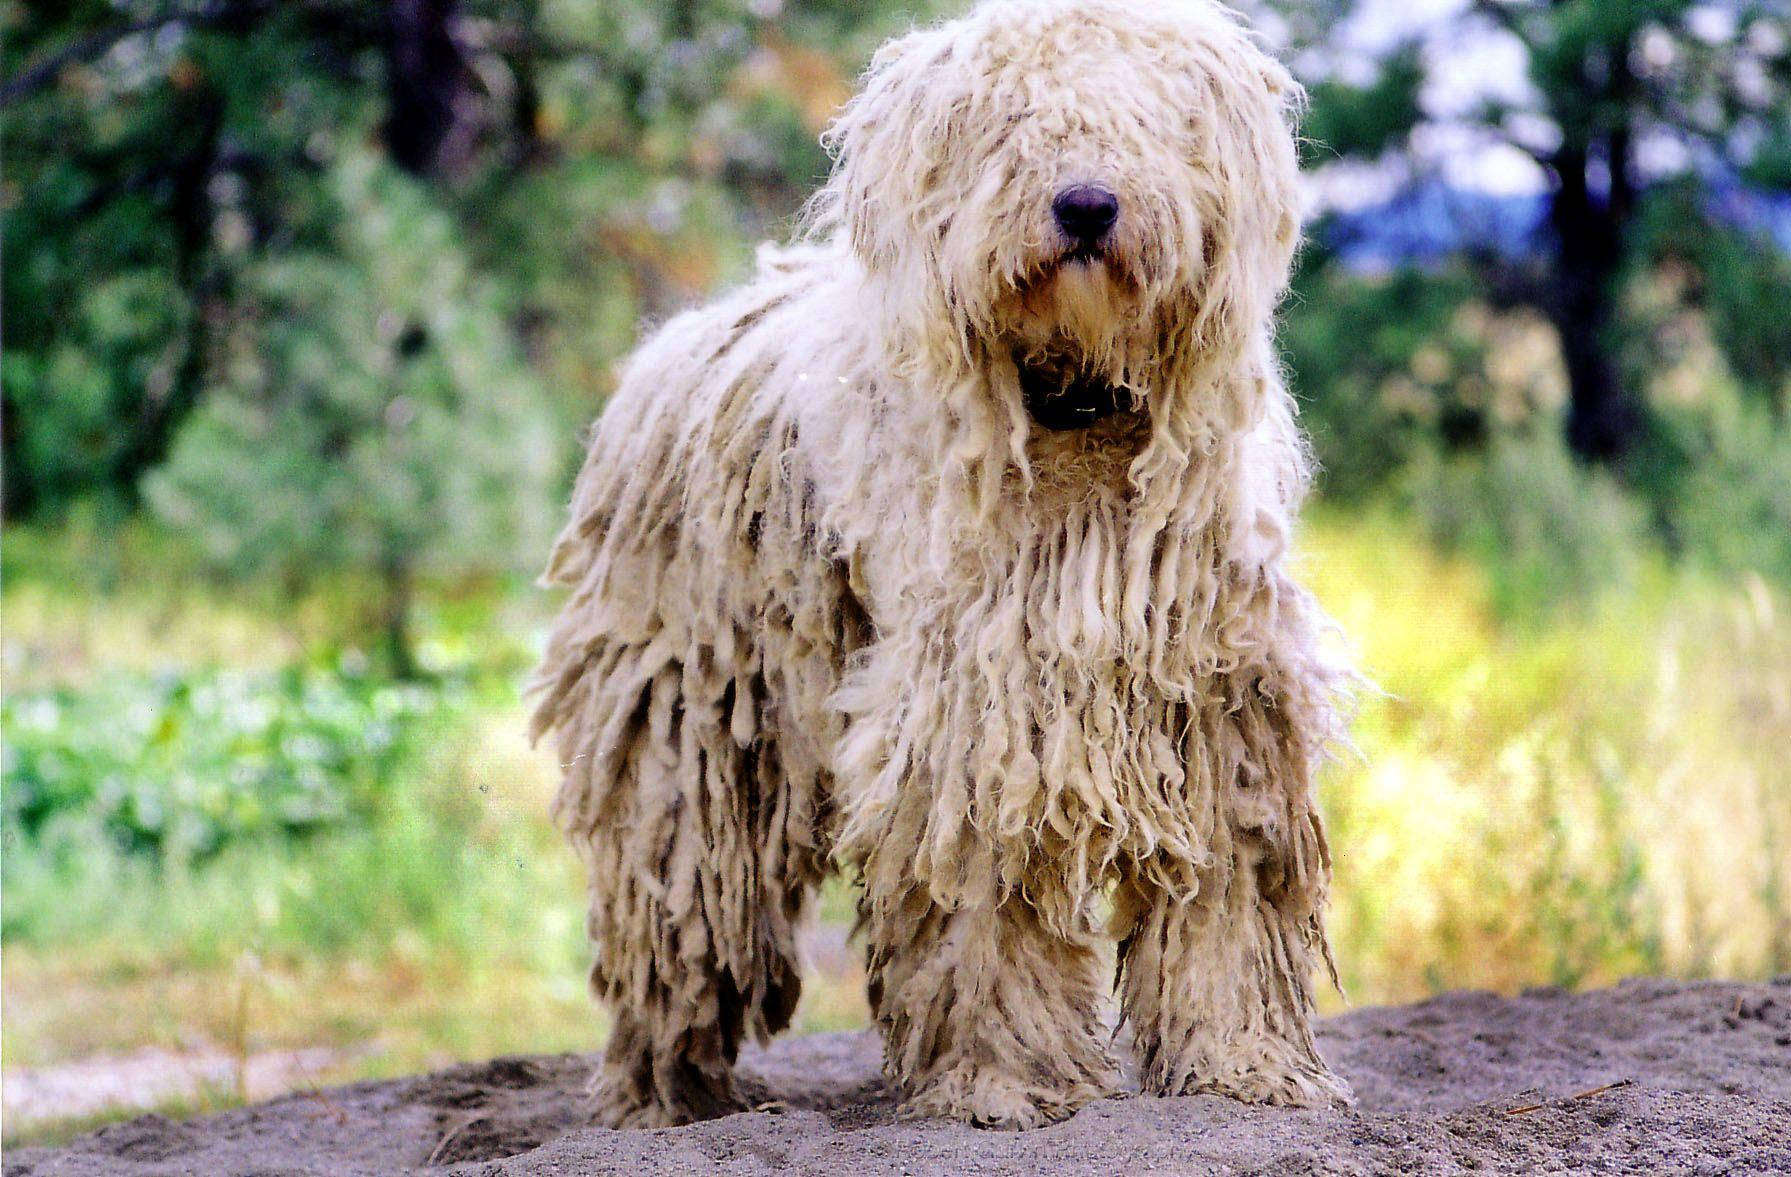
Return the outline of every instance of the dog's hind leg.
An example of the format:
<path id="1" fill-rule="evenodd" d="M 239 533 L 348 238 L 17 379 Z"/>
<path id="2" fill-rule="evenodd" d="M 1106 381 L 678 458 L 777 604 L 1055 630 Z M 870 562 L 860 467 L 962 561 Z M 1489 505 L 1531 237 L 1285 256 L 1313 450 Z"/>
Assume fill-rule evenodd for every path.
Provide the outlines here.
<path id="1" fill-rule="evenodd" d="M 593 1087 L 598 1119 L 617 1128 L 682 1124 L 738 1109 L 731 1071 L 743 1037 L 764 1038 L 788 1025 L 800 991 L 793 936 L 819 874 L 815 854 L 797 831 L 814 826 L 785 779 L 775 740 L 765 738 L 758 721 L 765 702 L 758 674 L 692 646 L 674 660 L 649 643 L 625 649 L 600 648 L 565 699 L 561 746 L 570 761 L 555 813 L 588 869 L 589 931 L 595 950 L 590 985 L 614 1017 L 612 1033 Z"/>
<path id="2" fill-rule="evenodd" d="M 897 895 L 867 895 L 863 916 L 868 931 L 869 991 L 873 1012 L 886 1037 L 886 1070 L 904 1091 L 906 1115 L 950 1117 L 989 1127 L 1024 1128 L 1060 1119 L 1117 1089 L 1117 1073 L 1101 1018 L 1102 970 L 1092 929 L 1065 934 L 1050 929 L 1026 901 L 1017 895 L 970 898 L 947 911 L 918 884 Z"/>
<path id="3" fill-rule="evenodd" d="M 1190 728 L 1190 779 L 1211 795 L 1215 809 L 1209 864 L 1197 871 L 1197 886 L 1170 884 L 1171 874 L 1148 861 L 1129 864 L 1115 897 L 1115 929 L 1120 942 L 1120 994 L 1123 1019 L 1132 1028 L 1142 1090 L 1156 1095 L 1221 1094 L 1251 1102 L 1309 1106 L 1349 1102 L 1349 1088 L 1323 1063 L 1311 1029 L 1313 972 L 1330 963 L 1320 920 L 1329 867 L 1328 853 L 1307 782 L 1311 763 L 1288 698 L 1269 698 L 1253 683 L 1232 692 L 1224 708 L 1215 708 Z"/>

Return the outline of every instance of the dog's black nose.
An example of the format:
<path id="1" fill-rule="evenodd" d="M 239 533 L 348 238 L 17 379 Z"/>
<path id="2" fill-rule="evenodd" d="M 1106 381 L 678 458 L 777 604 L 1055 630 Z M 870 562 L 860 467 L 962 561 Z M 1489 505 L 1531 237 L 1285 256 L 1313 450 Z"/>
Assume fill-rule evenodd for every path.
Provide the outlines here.
<path id="1" fill-rule="evenodd" d="M 1119 202 L 1115 194 L 1103 187 L 1083 184 L 1065 188 L 1055 196 L 1052 206 L 1053 214 L 1060 228 L 1072 239 L 1082 245 L 1092 245 L 1104 238 L 1113 226 L 1119 214 Z"/>

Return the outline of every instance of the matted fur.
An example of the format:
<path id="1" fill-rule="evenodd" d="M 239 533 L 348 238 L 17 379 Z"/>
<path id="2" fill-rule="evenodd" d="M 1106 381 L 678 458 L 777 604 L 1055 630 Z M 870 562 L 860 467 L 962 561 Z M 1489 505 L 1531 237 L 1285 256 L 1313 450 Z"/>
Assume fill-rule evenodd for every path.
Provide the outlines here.
<path id="1" fill-rule="evenodd" d="M 596 430 L 546 579 L 572 589 L 540 670 L 536 734 L 554 733 L 566 771 L 554 812 L 588 867 L 594 989 L 616 1022 L 596 1088 L 601 1118 L 619 1127 L 678 1123 L 735 1107 L 730 1071 L 740 1042 L 787 1026 L 798 995 L 795 935 L 817 883 L 837 865 L 860 874 L 872 1007 L 887 1040 L 887 1068 L 913 1111 L 1021 1127 L 1064 1115 L 1117 1085 L 1099 942 L 1119 941 L 1119 1001 L 1147 1093 L 1211 1092 L 1299 1105 L 1348 1098 L 1317 1054 L 1310 1031 L 1312 971 L 1328 959 L 1320 919 L 1330 863 L 1310 784 L 1314 765 L 1339 732 L 1344 671 L 1320 652 L 1325 619 L 1284 567 L 1289 526 L 1308 479 L 1303 447 L 1271 347 L 1272 317 L 1296 242 L 1295 84 L 1227 10 L 1208 0 L 991 0 L 960 21 L 913 33 L 883 48 L 828 138 L 838 161 L 800 244 L 763 250 L 749 286 L 666 324 L 632 358 Z M 1023 407 L 1020 369 L 1103 381 L 1130 408 L 1081 431 L 1043 431 Z M 1122 209 L 1104 258 L 1070 260 L 1049 206 L 1069 183 L 1106 185 Z"/>

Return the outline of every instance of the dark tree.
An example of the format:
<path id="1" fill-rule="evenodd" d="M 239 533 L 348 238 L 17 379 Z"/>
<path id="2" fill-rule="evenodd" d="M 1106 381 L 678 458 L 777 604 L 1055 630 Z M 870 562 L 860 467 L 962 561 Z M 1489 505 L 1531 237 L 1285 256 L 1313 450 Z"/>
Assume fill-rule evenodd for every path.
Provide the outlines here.
<path id="1" fill-rule="evenodd" d="M 385 139 L 395 162 L 415 175 L 428 175 L 444 164 L 463 163 L 470 148 L 471 104 L 467 67 L 453 32 L 455 6 L 451 0 L 390 0 L 385 18 L 385 69 L 389 111 L 384 126 Z"/>
<path id="2" fill-rule="evenodd" d="M 1523 104 L 1486 103 L 1468 122 L 1483 142 L 1509 144 L 1534 159 L 1548 183 L 1547 235 L 1538 260 L 1526 268 L 1492 256 L 1465 257 L 1497 300 L 1534 306 L 1556 328 L 1570 388 L 1566 435 L 1575 453 L 1590 461 L 1612 462 L 1633 452 L 1647 418 L 1639 387 L 1620 361 L 1620 285 L 1647 244 L 1636 229 L 1649 193 L 1636 156 L 1642 143 L 1671 144 L 1684 160 L 1676 190 L 1699 190 L 1746 176 L 1771 184 L 1767 164 L 1784 156 L 1791 139 L 1791 20 L 1782 4 L 1680 0 L 1474 0 L 1471 10 L 1485 35 L 1501 32 L 1522 43 L 1534 98 Z M 1311 157 L 1373 159 L 1410 150 L 1409 130 L 1426 119 L 1414 97 L 1426 76 L 1409 44 L 1383 63 L 1378 81 L 1364 88 L 1316 78 L 1310 132 L 1319 143 Z M 1350 7 L 1333 5 L 1300 11 L 1291 17 L 1311 42 L 1322 43 Z M 1742 331 L 1718 337 L 1738 372 L 1756 366 L 1754 346 Z M 1693 198 L 1689 207 L 1711 236 L 1734 235 Z"/>

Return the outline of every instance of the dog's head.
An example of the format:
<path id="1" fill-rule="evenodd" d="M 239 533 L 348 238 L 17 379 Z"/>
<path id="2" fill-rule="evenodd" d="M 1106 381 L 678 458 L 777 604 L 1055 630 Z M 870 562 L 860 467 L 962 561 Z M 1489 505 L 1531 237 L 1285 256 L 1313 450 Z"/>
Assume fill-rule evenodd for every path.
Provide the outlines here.
<path id="1" fill-rule="evenodd" d="M 1036 423 L 1065 429 L 1148 403 L 1154 388 L 1202 359 L 1223 365 L 1269 317 L 1283 288 L 1297 235 L 1297 173 L 1291 123 L 1300 95 L 1296 83 L 1215 0 L 988 0 L 959 21 L 915 32 L 884 47 L 829 135 L 837 166 L 817 205 L 822 223 L 847 236 L 908 348 L 1006 372 Z"/>

